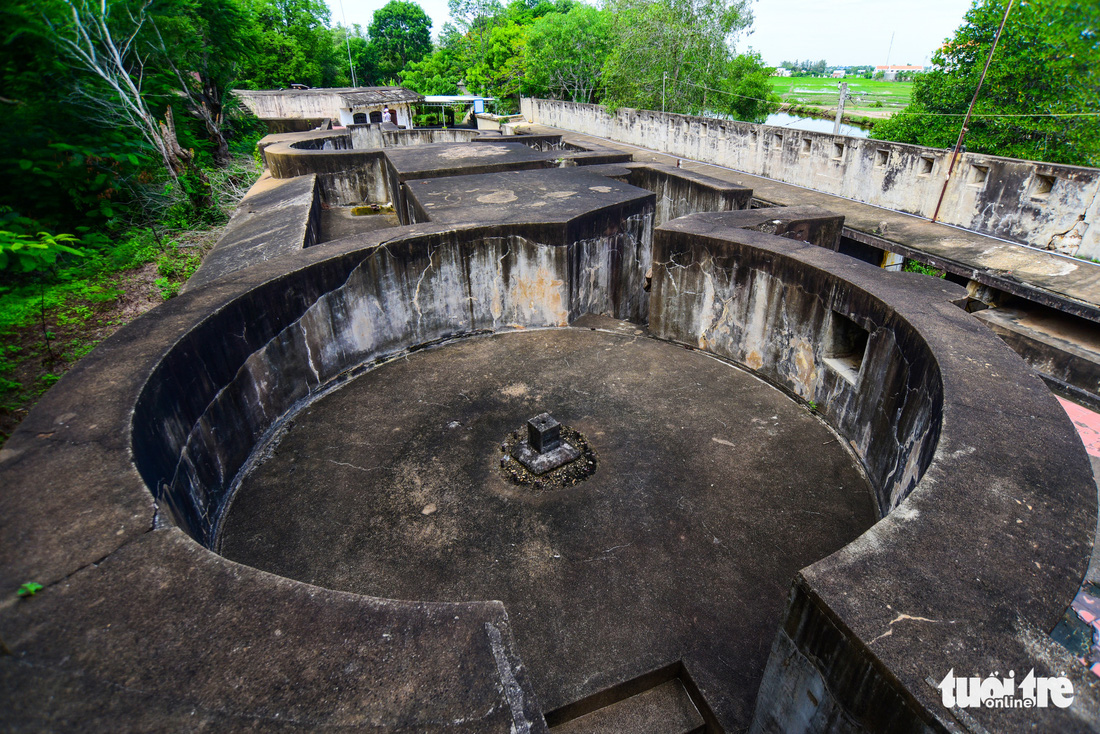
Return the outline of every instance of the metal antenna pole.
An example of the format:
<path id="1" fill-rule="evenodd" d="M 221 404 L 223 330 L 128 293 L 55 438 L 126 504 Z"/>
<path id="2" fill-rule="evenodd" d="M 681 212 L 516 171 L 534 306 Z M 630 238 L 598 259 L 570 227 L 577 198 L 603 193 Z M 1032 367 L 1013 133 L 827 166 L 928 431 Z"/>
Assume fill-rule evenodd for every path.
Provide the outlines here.
<path id="1" fill-rule="evenodd" d="M 350 47 L 350 28 L 347 23 L 346 16 L 343 5 L 342 0 L 340 0 L 341 13 L 345 27 L 345 38 L 347 47 L 349 63 L 349 69 L 351 74 L 352 84 L 353 87 L 358 87 L 357 80 L 352 58 Z"/>
<path id="2" fill-rule="evenodd" d="M 976 89 L 963 122 L 939 198 L 931 221 L 936 222 L 946 191 L 947 187 L 968 130 L 968 123 L 985 78 L 1000 37 L 1007 21 L 1014 0 L 1009 0 L 1004 16 L 995 36 Z"/>
<path id="3" fill-rule="evenodd" d="M 664 72 L 662 82 L 662 112 L 666 112 L 665 97 L 665 92 L 667 77 L 667 72 Z"/>

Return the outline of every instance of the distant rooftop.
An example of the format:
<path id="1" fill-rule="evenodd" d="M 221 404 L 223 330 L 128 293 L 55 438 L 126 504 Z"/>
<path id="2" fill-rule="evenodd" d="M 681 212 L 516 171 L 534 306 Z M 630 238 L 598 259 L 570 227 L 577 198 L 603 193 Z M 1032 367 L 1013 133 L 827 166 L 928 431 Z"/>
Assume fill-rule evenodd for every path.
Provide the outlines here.
<path id="1" fill-rule="evenodd" d="M 252 96 L 256 95 L 287 96 L 314 95 L 337 95 L 350 107 L 383 103 L 416 102 L 423 100 L 423 96 L 409 89 L 393 86 L 375 87 L 318 88 L 304 89 L 254 90 L 234 90 L 234 92 Z"/>

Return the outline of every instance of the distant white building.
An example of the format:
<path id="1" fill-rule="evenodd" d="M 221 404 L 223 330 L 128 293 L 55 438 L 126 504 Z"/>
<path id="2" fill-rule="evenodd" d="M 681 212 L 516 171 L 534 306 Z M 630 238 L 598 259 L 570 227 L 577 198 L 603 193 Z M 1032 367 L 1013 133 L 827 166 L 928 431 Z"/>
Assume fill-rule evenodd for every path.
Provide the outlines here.
<path id="1" fill-rule="evenodd" d="M 233 92 L 251 112 L 264 121 L 315 120 L 331 119 L 335 124 L 344 125 L 381 122 L 383 109 L 387 107 L 394 112 L 394 122 L 399 126 L 412 128 L 411 103 L 419 102 L 424 99 L 422 95 L 402 87 L 361 87 L 357 88 L 330 88 L 271 90 L 233 90 Z"/>
<path id="2" fill-rule="evenodd" d="M 792 72 L 790 69 L 779 67 L 781 68 L 776 68 L 772 75 L 778 77 L 788 77 L 792 76 Z"/>
<path id="3" fill-rule="evenodd" d="M 924 66 L 904 65 L 880 65 L 875 67 L 876 74 L 881 72 L 885 80 L 895 80 L 898 73 L 903 72 L 915 73 L 924 71 Z"/>
<path id="4" fill-rule="evenodd" d="M 846 69 L 837 69 L 832 72 L 832 78 L 844 78 L 846 75 Z"/>

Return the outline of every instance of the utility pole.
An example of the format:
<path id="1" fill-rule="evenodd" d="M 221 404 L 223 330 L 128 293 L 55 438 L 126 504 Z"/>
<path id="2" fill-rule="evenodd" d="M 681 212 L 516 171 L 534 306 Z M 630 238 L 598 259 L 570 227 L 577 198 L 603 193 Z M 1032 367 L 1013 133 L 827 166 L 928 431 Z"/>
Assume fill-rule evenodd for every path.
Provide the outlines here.
<path id="1" fill-rule="evenodd" d="M 667 77 L 667 72 L 664 72 L 662 82 L 662 112 L 665 112 L 666 107 L 665 106 L 665 93 Z"/>
<path id="2" fill-rule="evenodd" d="M 992 44 L 976 88 L 965 117 L 964 117 L 956 145 L 953 152 L 948 170 L 931 221 L 936 223 L 946 192 L 947 188 L 957 160 L 963 146 L 963 142 L 968 131 L 968 125 L 976 102 L 980 92 L 993 56 L 1013 5 L 1014 0 L 1009 0 L 999 28 L 994 36 Z"/>
<path id="3" fill-rule="evenodd" d="M 848 96 L 848 86 L 846 82 L 841 82 L 839 85 L 840 92 L 839 93 L 838 107 L 834 125 L 833 134 L 837 136 L 840 132 L 840 128 L 844 111 L 845 102 Z"/>

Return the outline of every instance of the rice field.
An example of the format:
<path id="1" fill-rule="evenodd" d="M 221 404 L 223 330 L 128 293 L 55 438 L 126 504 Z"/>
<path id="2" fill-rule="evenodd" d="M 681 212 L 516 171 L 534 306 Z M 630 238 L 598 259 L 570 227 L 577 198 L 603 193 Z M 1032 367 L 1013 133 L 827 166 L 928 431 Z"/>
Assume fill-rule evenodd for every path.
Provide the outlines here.
<path id="1" fill-rule="evenodd" d="M 780 96 L 783 102 L 794 105 L 813 106 L 835 110 L 838 97 L 838 84 L 847 81 L 849 93 L 852 97 L 846 105 L 846 112 L 871 117 L 887 117 L 909 105 L 913 82 L 896 82 L 850 77 L 841 79 L 810 77 L 770 77 L 771 89 Z"/>

